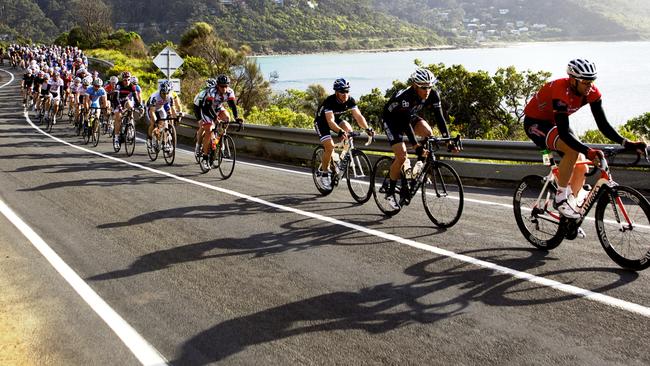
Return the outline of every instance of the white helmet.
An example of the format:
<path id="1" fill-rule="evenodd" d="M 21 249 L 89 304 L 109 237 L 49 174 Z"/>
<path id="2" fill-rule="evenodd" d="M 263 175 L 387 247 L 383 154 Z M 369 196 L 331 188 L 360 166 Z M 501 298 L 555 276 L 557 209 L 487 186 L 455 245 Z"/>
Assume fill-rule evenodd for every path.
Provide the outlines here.
<path id="1" fill-rule="evenodd" d="M 119 82 L 119 78 L 118 80 L 117 76 L 114 75 L 110 77 L 109 82 L 115 84 Z"/>
<path id="2" fill-rule="evenodd" d="M 567 68 L 567 72 L 569 76 L 579 79 L 588 80 L 595 80 L 597 77 L 597 72 L 595 64 L 585 59 L 574 59 L 569 62 Z"/>
<path id="3" fill-rule="evenodd" d="M 82 85 L 86 87 L 90 86 L 92 82 L 92 78 L 90 77 L 86 77 L 82 79 Z"/>
<path id="4" fill-rule="evenodd" d="M 432 87 L 437 81 L 435 77 L 432 72 L 427 69 L 419 68 L 410 76 L 409 82 L 414 83 L 418 86 L 423 87 Z"/>

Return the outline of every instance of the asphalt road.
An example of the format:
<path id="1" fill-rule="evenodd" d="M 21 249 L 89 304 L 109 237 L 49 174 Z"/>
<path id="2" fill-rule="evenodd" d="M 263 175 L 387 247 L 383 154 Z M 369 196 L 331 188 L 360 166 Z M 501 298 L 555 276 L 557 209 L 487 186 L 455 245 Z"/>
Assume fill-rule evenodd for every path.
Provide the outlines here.
<path id="1" fill-rule="evenodd" d="M 96 148 L 83 147 L 68 124 L 58 123 L 50 136 L 42 132 L 26 117 L 18 96 L 19 82 L 0 70 L 0 199 L 40 236 L 76 274 L 171 365 L 235 364 L 294 365 L 425 364 L 650 365 L 647 343 L 650 311 L 649 274 L 623 271 L 605 255 L 590 224 L 586 239 L 566 242 L 548 254 L 530 247 L 517 229 L 510 205 L 513 189 L 466 187 L 465 208 L 460 222 L 448 231 L 437 230 L 428 219 L 418 199 L 393 218 L 384 218 L 372 201 L 358 206 L 342 186 L 329 196 L 321 198 L 306 170 L 252 159 L 238 160 L 233 177 L 223 182 L 215 171 L 203 175 L 189 153 L 179 154 L 172 168 L 160 161 L 150 162 L 141 141 L 132 157 L 114 153 L 106 138 Z M 0 281 L 11 290 L 12 301 L 0 301 L 8 309 L 40 320 L 28 354 L 41 363 L 111 365 L 141 364 L 132 348 L 70 287 L 28 240 L 0 215 Z"/>

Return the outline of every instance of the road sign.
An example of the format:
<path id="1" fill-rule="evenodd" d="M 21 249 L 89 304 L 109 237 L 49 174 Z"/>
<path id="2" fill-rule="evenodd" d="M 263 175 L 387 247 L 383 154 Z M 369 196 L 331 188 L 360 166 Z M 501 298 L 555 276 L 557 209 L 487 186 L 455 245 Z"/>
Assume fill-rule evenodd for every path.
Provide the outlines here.
<path id="1" fill-rule="evenodd" d="M 153 60 L 154 63 L 165 75 L 168 78 L 182 65 L 184 61 L 177 53 L 177 52 L 170 47 L 165 47 Z"/>
<path id="2" fill-rule="evenodd" d="M 169 80 L 173 85 L 173 90 L 179 94 L 181 93 L 181 80 L 179 79 L 158 79 L 158 88 L 159 88 L 162 82 Z"/>

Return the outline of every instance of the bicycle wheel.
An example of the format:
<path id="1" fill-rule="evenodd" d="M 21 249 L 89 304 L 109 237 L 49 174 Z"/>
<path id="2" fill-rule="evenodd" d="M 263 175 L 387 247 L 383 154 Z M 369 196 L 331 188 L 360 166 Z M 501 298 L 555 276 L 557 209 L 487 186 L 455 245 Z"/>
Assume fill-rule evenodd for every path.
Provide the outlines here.
<path id="1" fill-rule="evenodd" d="M 70 106 L 67 113 L 68 117 L 68 123 L 70 124 L 74 124 L 74 119 L 75 121 L 74 115 L 75 117 L 74 109 Z"/>
<path id="2" fill-rule="evenodd" d="M 152 139 L 151 143 L 151 147 L 147 146 L 147 154 L 151 161 L 155 161 L 157 159 L 159 151 L 160 151 L 160 141 L 157 141 L 155 135 Z"/>
<path id="3" fill-rule="evenodd" d="M 45 125 L 45 131 L 49 133 L 52 129 L 52 117 L 48 115 L 49 116 L 44 117 Z"/>
<path id="4" fill-rule="evenodd" d="M 371 175 L 371 187 L 373 196 L 376 203 L 381 212 L 388 216 L 392 216 L 398 213 L 401 209 L 401 207 L 397 209 L 393 208 L 386 199 L 386 192 L 388 191 L 390 180 L 390 168 L 394 159 L 390 157 L 385 156 L 375 162 Z M 395 190 L 395 198 L 397 202 L 401 201 L 399 193 L 401 189 L 398 185 Z M 397 180 L 399 186 L 401 180 Z"/>
<path id="5" fill-rule="evenodd" d="M 611 259 L 623 268 L 638 271 L 650 267 L 650 204 L 644 196 L 633 188 L 625 186 L 616 186 L 605 190 L 601 196 L 596 207 L 595 216 L 597 234 L 605 251 Z"/>
<path id="6" fill-rule="evenodd" d="M 91 132 L 92 130 L 92 136 L 93 146 L 95 147 L 97 146 L 99 142 L 100 132 L 100 124 L 101 122 L 96 117 L 93 122 Z"/>
<path id="7" fill-rule="evenodd" d="M 127 123 L 125 127 L 124 136 L 125 151 L 127 156 L 131 156 L 133 155 L 136 142 L 136 138 L 134 126 L 133 124 L 126 122 Z"/>
<path id="8" fill-rule="evenodd" d="M 365 203 L 370 199 L 372 192 L 370 185 L 370 180 L 372 173 L 372 166 L 370 161 L 366 154 L 362 151 L 354 148 L 350 153 L 351 160 L 348 164 L 346 175 L 348 187 L 353 199 L 359 203 Z"/>
<path id="9" fill-rule="evenodd" d="M 228 135 L 224 135 L 221 139 L 218 149 L 217 154 L 218 154 L 217 159 L 219 163 L 219 170 L 221 175 L 223 179 L 228 179 L 233 173 L 235 167 L 236 157 L 236 150 L 234 140 Z"/>
<path id="10" fill-rule="evenodd" d="M 163 149 L 163 156 L 167 164 L 171 166 L 174 162 L 175 158 L 176 144 L 176 131 L 174 126 L 170 124 L 166 133 L 165 139 L 164 144 L 165 143 L 167 150 Z"/>
<path id="11" fill-rule="evenodd" d="M 448 163 L 437 161 L 428 166 L 421 189 L 423 202 L 425 211 L 432 222 L 437 226 L 441 228 L 447 228 L 456 224 L 461 216 L 464 205 L 464 193 L 462 184 L 460 178 L 455 170 Z"/>
<path id="12" fill-rule="evenodd" d="M 329 195 L 333 190 L 333 185 L 330 185 L 330 189 L 326 189 L 321 186 L 320 180 L 320 176 L 317 174 L 320 169 L 321 171 L 322 159 L 324 152 L 324 148 L 321 146 L 319 146 L 314 150 L 311 162 L 311 167 L 313 180 L 316 187 L 319 192 L 324 196 Z M 330 169 L 330 174 L 334 171 L 334 169 Z M 332 163 L 329 164 L 332 165 Z"/>
<path id="13" fill-rule="evenodd" d="M 545 178 L 537 175 L 530 175 L 523 178 L 516 188 L 513 200 L 513 206 L 515 219 L 520 230 L 524 236 L 531 244 L 540 249 L 551 250 L 557 247 L 565 237 L 565 233 L 563 219 L 558 211 L 553 208 L 553 202 L 555 198 L 556 189 L 555 185 L 549 182 L 544 189 Z"/>
<path id="14" fill-rule="evenodd" d="M 91 136 L 91 129 L 94 123 L 93 119 L 91 117 L 85 124 L 83 128 L 83 136 L 84 144 L 88 144 L 90 140 Z"/>

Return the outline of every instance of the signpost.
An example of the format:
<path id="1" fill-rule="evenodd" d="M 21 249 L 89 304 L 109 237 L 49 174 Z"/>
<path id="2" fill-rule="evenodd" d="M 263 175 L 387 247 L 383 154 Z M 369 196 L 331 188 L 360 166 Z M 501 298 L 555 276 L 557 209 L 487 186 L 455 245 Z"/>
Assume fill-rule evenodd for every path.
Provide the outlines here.
<path id="1" fill-rule="evenodd" d="M 168 80 L 172 81 L 174 85 L 174 90 L 180 93 L 180 79 L 170 79 L 170 76 L 182 65 L 184 61 L 177 53 L 177 52 L 170 47 L 166 47 L 153 59 L 153 63 L 164 73 Z"/>

